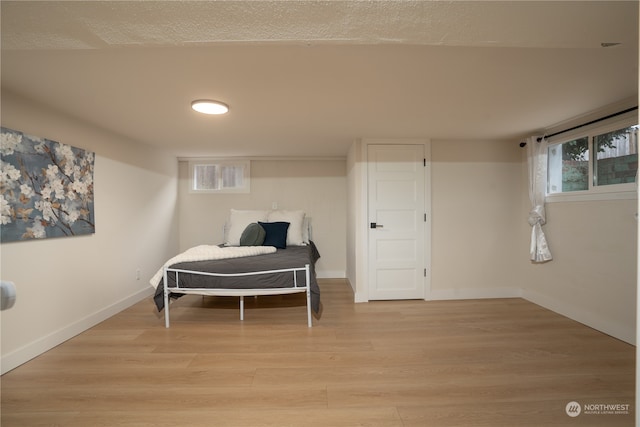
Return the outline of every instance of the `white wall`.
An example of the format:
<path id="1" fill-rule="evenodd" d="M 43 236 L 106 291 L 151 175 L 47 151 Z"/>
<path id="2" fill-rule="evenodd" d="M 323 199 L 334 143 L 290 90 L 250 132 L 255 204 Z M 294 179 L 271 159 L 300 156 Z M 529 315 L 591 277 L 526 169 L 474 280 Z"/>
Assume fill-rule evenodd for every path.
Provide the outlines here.
<path id="1" fill-rule="evenodd" d="M 507 297 L 519 295 L 518 282 L 513 280 L 519 276 L 517 258 L 527 254 L 527 245 L 523 246 L 517 231 L 526 220 L 521 211 L 521 149 L 514 142 L 433 140 L 432 145 L 432 266 L 431 298 L 438 299 L 487 297 Z"/>
<path id="2" fill-rule="evenodd" d="M 521 283 L 525 298 L 587 325 L 630 343 L 635 343 L 636 289 L 636 267 L 637 253 L 636 244 L 637 222 L 634 216 L 637 210 L 637 200 L 608 200 L 604 201 L 547 203 L 546 207 L 547 223 L 544 227 L 548 243 L 554 259 L 548 263 L 538 264 L 527 262 L 521 267 Z M 528 241 L 530 228 L 526 227 L 523 233 Z"/>
<path id="3" fill-rule="evenodd" d="M 251 194 L 196 194 L 188 192 L 188 162 L 184 161 L 179 162 L 179 181 L 180 251 L 201 244 L 218 244 L 223 242 L 223 226 L 231 209 L 261 209 L 270 210 L 274 201 L 278 208 L 284 210 L 303 210 L 311 219 L 313 231 L 313 238 L 321 255 L 316 267 L 318 277 L 345 277 L 346 263 L 346 213 L 347 196 L 346 163 L 345 159 L 323 159 L 311 160 L 289 159 L 262 159 L 251 161 Z"/>
<path id="4" fill-rule="evenodd" d="M 2 92 L 2 126 L 95 152 L 94 183 L 96 233 L 92 235 L 1 244 L 1 279 L 16 282 L 17 298 L 14 308 L 0 312 L 3 373 L 81 332 L 149 295 L 152 289 L 147 281 L 170 255 L 176 253 L 178 240 L 176 209 L 177 185 L 177 161 L 175 157 L 62 115 L 7 92 Z M 141 273 L 140 280 L 136 280 L 136 269 Z"/>

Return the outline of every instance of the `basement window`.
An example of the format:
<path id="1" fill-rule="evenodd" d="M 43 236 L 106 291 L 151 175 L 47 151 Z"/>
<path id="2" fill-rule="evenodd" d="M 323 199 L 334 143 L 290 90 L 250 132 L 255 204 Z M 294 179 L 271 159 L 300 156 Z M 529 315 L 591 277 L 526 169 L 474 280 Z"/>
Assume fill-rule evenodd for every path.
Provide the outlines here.
<path id="1" fill-rule="evenodd" d="M 636 119 L 602 125 L 559 140 L 550 142 L 548 148 L 548 157 L 547 202 L 562 201 L 616 199 L 625 199 L 637 197 L 636 177 L 638 169 L 638 125 Z"/>
<path id="2" fill-rule="evenodd" d="M 192 193 L 250 193 L 250 160 L 244 160 L 202 159 L 204 160 L 189 161 L 189 191 Z"/>

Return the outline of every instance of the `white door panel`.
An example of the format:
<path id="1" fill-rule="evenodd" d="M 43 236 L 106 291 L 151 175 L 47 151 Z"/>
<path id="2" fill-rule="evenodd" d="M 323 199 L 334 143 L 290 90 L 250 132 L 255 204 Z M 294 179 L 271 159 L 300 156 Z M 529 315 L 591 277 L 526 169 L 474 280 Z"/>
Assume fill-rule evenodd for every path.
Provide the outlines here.
<path id="1" fill-rule="evenodd" d="M 377 246 L 376 255 L 378 263 L 397 263 L 405 261 L 415 262 L 416 256 L 416 248 L 415 241 L 411 239 L 399 240 L 401 239 L 393 240 L 382 240 L 378 239 Z"/>
<path id="2" fill-rule="evenodd" d="M 368 212 L 370 225 L 369 232 L 369 299 L 409 299 L 424 298 L 425 294 L 424 270 L 425 266 L 425 198 L 424 145 L 368 145 Z"/>
<path id="3" fill-rule="evenodd" d="M 418 228 L 417 224 L 418 218 L 416 218 L 415 212 L 411 210 L 396 210 L 392 211 L 378 210 L 377 215 L 378 222 L 381 224 L 390 224 L 386 229 L 391 229 L 393 226 L 393 232 L 399 232 L 416 233 Z"/>
<path id="4" fill-rule="evenodd" d="M 400 294 L 406 292 L 411 293 L 417 285 L 415 282 L 415 275 L 413 269 L 391 269 L 387 270 L 381 269 L 377 271 L 376 284 L 376 290 L 379 292 L 391 292 Z M 396 298 L 400 300 L 405 298 Z"/>
<path id="5" fill-rule="evenodd" d="M 411 208 L 415 205 L 416 201 L 408 198 L 416 194 L 416 187 L 415 182 L 406 180 L 402 181 L 398 180 L 388 180 L 386 181 L 379 181 L 377 184 L 377 193 L 375 197 L 378 201 L 384 201 L 387 205 L 392 206 L 396 209 L 400 209 L 404 207 Z"/>

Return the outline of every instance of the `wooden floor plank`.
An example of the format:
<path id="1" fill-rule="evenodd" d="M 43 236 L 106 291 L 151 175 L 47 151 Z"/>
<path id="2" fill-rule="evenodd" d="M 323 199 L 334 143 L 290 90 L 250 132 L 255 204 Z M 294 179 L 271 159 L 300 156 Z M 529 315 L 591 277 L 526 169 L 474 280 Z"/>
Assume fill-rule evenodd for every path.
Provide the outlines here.
<path id="1" fill-rule="evenodd" d="M 23 387 L 13 390 L 10 396 L 2 396 L 2 413 L 33 412 L 53 412 L 64 408 L 65 412 L 82 412 L 99 410 L 107 414 L 113 411 L 143 411 L 152 412 L 156 410 L 179 408 L 183 410 L 216 409 L 232 409 L 241 410 L 278 408 L 326 408 L 326 389 L 322 387 L 306 386 L 293 388 L 273 386 L 267 387 L 236 387 L 220 386 L 216 387 L 187 385 L 181 382 L 160 387 L 153 383 L 135 386 L 127 384 L 120 386 L 94 384 L 90 385 L 70 385 L 62 384 L 38 390 L 30 390 Z"/>
<path id="2" fill-rule="evenodd" d="M 64 414 L 54 413 L 31 414 L 28 418 L 28 426 L 43 426 L 62 425 L 66 427 L 116 427 L 120 426 L 153 427 L 174 427 L 178 426 L 199 427 L 277 427 L 294 426 L 317 427 L 350 427 L 357 426 L 380 427 L 404 427 L 395 407 L 382 408 L 370 407 L 368 408 L 343 410 L 317 409 L 309 408 L 304 410 L 283 408 L 275 409 L 234 410 L 216 409 L 183 410 L 171 408 L 161 412 L 127 411 L 116 411 L 105 413 L 100 411 Z"/>
<path id="3" fill-rule="evenodd" d="M 298 295 L 248 301 L 245 322 L 238 321 L 237 299 L 187 296 L 172 303 L 172 325 L 169 330 L 150 299 L 141 302 L 1 377 L 1 400 L 1 426 L 206 426 L 239 427 L 274 426 L 337 427 L 358 425 L 387 427 L 448 426 L 634 426 L 635 354 L 634 347 L 519 298 L 457 301 L 381 301 L 354 305 L 351 288 L 344 279 L 320 280 L 323 309 L 313 328 L 306 327 L 304 300 Z M 584 413 L 573 419 L 566 412 L 566 405 L 573 400 L 582 404 L 629 404 L 627 414 Z"/>

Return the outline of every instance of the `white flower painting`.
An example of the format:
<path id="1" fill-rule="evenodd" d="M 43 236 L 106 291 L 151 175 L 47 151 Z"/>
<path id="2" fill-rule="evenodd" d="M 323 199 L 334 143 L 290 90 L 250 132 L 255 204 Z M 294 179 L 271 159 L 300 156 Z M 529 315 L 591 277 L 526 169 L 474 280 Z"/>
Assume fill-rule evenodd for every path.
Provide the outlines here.
<path id="1" fill-rule="evenodd" d="M 42 138 L 26 135 L 21 132 L 2 127 L 0 135 L 0 241 L 4 242 L 90 234 L 95 233 L 93 183 L 94 153 Z"/>

